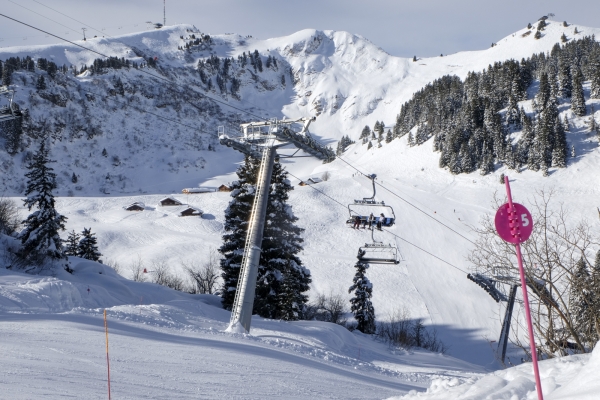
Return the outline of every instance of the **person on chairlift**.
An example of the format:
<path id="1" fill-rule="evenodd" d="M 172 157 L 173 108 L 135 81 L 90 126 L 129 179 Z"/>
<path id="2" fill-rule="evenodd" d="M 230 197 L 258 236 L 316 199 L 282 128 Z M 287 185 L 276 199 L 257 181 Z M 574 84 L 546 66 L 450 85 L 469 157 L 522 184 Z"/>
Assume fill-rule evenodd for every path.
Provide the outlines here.
<path id="1" fill-rule="evenodd" d="M 368 219 L 368 222 L 369 228 L 372 228 L 373 223 L 375 219 L 374 215 L 372 214 L 374 213 L 371 213 Z"/>
<path id="2" fill-rule="evenodd" d="M 354 222 L 353 227 L 355 229 L 360 229 L 360 224 L 361 220 L 360 216 L 356 215 L 354 218 Z"/>
<path id="3" fill-rule="evenodd" d="M 380 217 L 377 223 L 377 228 L 378 230 L 382 230 L 382 225 L 385 219 L 385 217 L 383 213 L 382 214 L 381 212 Z"/>

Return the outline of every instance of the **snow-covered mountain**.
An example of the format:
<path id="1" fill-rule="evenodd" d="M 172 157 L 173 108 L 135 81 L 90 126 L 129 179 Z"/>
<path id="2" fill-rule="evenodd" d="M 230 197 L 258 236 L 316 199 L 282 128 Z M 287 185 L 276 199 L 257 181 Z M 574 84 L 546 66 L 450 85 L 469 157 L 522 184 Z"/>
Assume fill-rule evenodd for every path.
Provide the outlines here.
<path id="1" fill-rule="evenodd" d="M 464 78 L 469 71 L 479 71 L 496 62 L 550 51 L 564 32 L 569 38 L 600 33 L 600 29 L 550 22 L 538 40 L 526 29 L 507 36 L 489 49 L 415 60 L 390 56 L 365 38 L 344 32 L 305 30 L 285 37 L 263 40 L 235 35 L 213 35 L 209 39 L 193 26 L 176 26 L 113 38 L 96 38 L 80 44 L 96 51 L 143 65 L 156 58 L 157 67 L 108 69 L 101 73 L 57 74 L 56 79 L 46 79 L 47 89 L 36 90 L 37 79 L 47 72 L 13 72 L 16 102 L 30 113 L 29 129 L 16 155 L 0 150 L 0 192 L 10 197 L 22 195 L 24 167 L 40 135 L 47 132 L 52 139 L 52 154 L 59 177 L 57 209 L 68 217 L 68 230 L 91 226 L 98 233 L 100 249 L 108 258 L 126 266 L 140 258 L 148 264 L 157 259 L 180 271 L 181 260 L 202 259 L 221 242 L 223 214 L 230 197 L 225 192 L 179 197 L 205 211 L 205 218 L 183 219 L 156 205 L 161 197 L 186 187 L 213 186 L 233 180 L 241 155 L 217 144 L 217 125 L 233 129 L 238 123 L 259 118 L 318 116 L 310 130 L 323 142 L 332 146 L 345 134 L 356 140 L 363 126 L 379 121 L 392 125 L 402 105 L 416 91 L 433 80 L 449 73 Z M 383 235 L 377 239 L 397 244 L 405 260 L 398 266 L 374 266 L 368 272 L 374 287 L 374 306 L 380 320 L 402 307 L 438 330 L 441 339 L 452 346 L 450 355 L 490 368 L 497 367 L 489 342 L 497 340 L 503 308 L 464 276 L 472 243 L 438 223 L 443 223 L 473 241 L 473 228 L 490 208 L 494 192 L 503 193 L 498 178 L 504 167 L 485 177 L 475 173 L 456 176 L 438 168 L 438 158 L 429 144 L 410 148 L 404 137 L 370 150 L 359 144 L 351 145 L 342 158 L 363 172 L 377 173 L 379 182 L 392 192 L 378 191 L 377 196 L 393 207 L 398 223 L 392 231 L 403 239 Z M 367 233 L 348 229 L 344 224 L 349 211 L 307 186 L 297 186 L 289 199 L 304 231 L 305 249 L 302 258 L 314 277 L 311 294 L 346 293 L 352 279 L 356 248 L 370 240 Z M 515 199 L 527 205 L 536 190 L 555 187 L 554 208 L 561 202 L 567 204 L 573 220 L 596 218 L 600 160 L 595 139 L 584 131 L 586 117 L 572 120 L 578 140 L 577 157 L 571 159 L 567 169 L 552 171 L 549 177 L 525 170 L 512 185 Z M 330 179 L 317 188 L 343 204 L 371 194 L 370 183 L 341 159 L 327 165 L 311 158 L 285 162 L 289 172 L 301 179 L 330 172 Z M 0 58 L 19 57 L 46 58 L 61 66 L 89 67 L 100 55 L 68 44 L 1 49 Z M 234 58 L 225 93 L 218 88 L 217 72 L 205 63 L 207 87 L 198 68 L 199 61 L 207 62 L 211 56 Z M 239 56 L 259 51 L 264 72 L 235 64 Z M 143 213 L 132 214 L 121 208 L 137 200 L 149 206 Z M 239 81 L 240 89 L 232 93 L 233 76 Z M 600 101 L 588 100 L 588 106 L 600 109 Z M 434 254 L 460 269 L 455 269 L 424 251 Z M 123 83 L 123 92 L 119 94 L 118 81 Z M 190 50 L 179 50 L 192 42 Z M 267 67 L 268 58 L 277 62 Z"/>
<path id="2" fill-rule="evenodd" d="M 158 69 L 106 68 L 100 73 L 90 74 L 89 70 L 74 76 L 72 70 L 53 79 L 39 69 L 34 72 L 16 71 L 13 75 L 16 103 L 29 111 L 30 119 L 18 153 L 12 156 L 0 151 L 0 160 L 6 173 L 0 179 L 0 185 L 6 193 L 19 194 L 23 188 L 20 178 L 32 144 L 42 132 L 54 138 L 53 154 L 60 180 L 59 194 L 84 195 L 151 193 L 170 191 L 212 180 L 225 181 L 235 168 L 233 163 L 219 163 L 225 157 L 238 161 L 241 156 L 216 144 L 217 125 L 227 125 L 228 130 L 236 130 L 237 123 L 260 118 L 318 116 L 311 129 L 324 143 L 332 145 L 344 135 L 356 139 L 363 126 L 380 120 L 392 126 L 401 105 L 426 84 L 446 74 L 455 74 L 464 79 L 469 71 L 479 71 L 498 61 L 528 57 L 534 53 L 549 51 L 565 32 L 570 39 L 598 33 L 599 29 L 550 22 L 540 40 L 524 35 L 528 28 L 508 36 L 489 49 L 417 60 L 390 56 L 365 38 L 345 32 L 306 30 L 285 37 L 263 40 L 235 35 L 215 35 L 208 39 L 195 27 L 182 25 L 111 38 L 93 38 L 80 44 L 91 51 L 69 44 L 7 48 L 0 50 L 0 60 L 15 57 L 44 58 L 60 66 L 75 67 L 79 71 L 101 57 L 98 53 L 140 64 L 157 59 Z M 278 62 L 257 72 L 248 62 L 243 68 L 234 61 L 227 77 L 223 77 L 225 93 L 218 88 L 218 68 L 207 65 L 206 74 L 212 84 L 210 90 L 200 77 L 198 62 L 214 57 L 237 59 L 242 53 L 251 54 L 257 50 L 263 64 L 271 57 Z M 35 90 L 40 74 L 46 77 L 46 90 Z M 152 169 L 151 179 L 140 173 L 140 165 Z M 232 78 L 237 79 L 240 87 L 236 94 L 232 94 Z M 118 79 L 123 83 L 122 94 L 115 87 Z M 78 177 L 77 182 L 70 182 L 73 174 Z M 191 43 L 189 50 L 179 50 Z"/>

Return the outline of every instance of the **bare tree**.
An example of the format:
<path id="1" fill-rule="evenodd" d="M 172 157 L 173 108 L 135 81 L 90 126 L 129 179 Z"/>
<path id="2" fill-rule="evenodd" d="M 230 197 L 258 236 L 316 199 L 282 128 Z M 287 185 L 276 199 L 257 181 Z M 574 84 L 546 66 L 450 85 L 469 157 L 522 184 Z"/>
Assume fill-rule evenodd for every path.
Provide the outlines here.
<path id="1" fill-rule="evenodd" d="M 314 319 L 322 321 L 330 322 L 345 326 L 347 321 L 345 316 L 349 311 L 347 306 L 347 302 L 341 294 L 335 294 L 331 291 L 329 295 L 322 294 L 318 294 L 313 302 L 308 305 L 308 310 L 305 314 L 306 319 Z"/>
<path id="2" fill-rule="evenodd" d="M 145 268 L 144 264 L 140 256 L 138 256 L 138 258 L 134 263 L 130 264 L 129 268 L 132 274 L 132 278 L 131 279 L 136 282 L 145 282 L 146 280 L 146 276 L 144 272 Z"/>
<path id="3" fill-rule="evenodd" d="M 21 222 L 19 217 L 17 204 L 12 200 L 0 197 L 0 233 L 9 235 L 15 232 L 19 227 Z"/>
<path id="4" fill-rule="evenodd" d="M 570 301 L 573 291 L 580 290 L 573 285 L 575 268 L 578 261 L 582 259 L 588 265 L 592 265 L 593 248 L 598 248 L 598 244 L 594 239 L 589 226 L 585 220 L 575 224 L 568 223 L 568 215 L 562 204 L 555 208 L 551 207 L 552 191 L 538 191 L 533 200 L 533 212 L 534 228 L 531 238 L 521 245 L 528 289 L 532 295 L 530 299 L 534 331 L 538 351 L 550 358 L 562 353 L 566 347 L 573 348 L 578 352 L 586 352 L 592 349 L 582 335 L 581 327 L 574 322 L 573 307 Z M 503 241 L 497 235 L 491 214 L 483 218 L 480 227 L 475 228 L 478 238 L 476 248 L 468 255 L 468 260 L 472 263 L 474 272 L 481 273 L 487 276 L 503 279 L 518 279 L 519 274 L 514 246 Z M 596 303 L 593 324 L 600 335 L 600 324 L 598 308 Z M 528 354 L 528 345 L 521 343 L 516 335 L 512 340 Z M 494 200 L 498 208 L 504 202 L 495 195 Z M 593 290 L 590 283 L 581 286 L 583 290 Z M 524 329 L 523 325 L 516 328 Z"/>
<path id="5" fill-rule="evenodd" d="M 181 262 L 184 269 L 193 282 L 193 286 L 190 288 L 190 292 L 196 294 L 214 294 L 220 286 L 219 282 L 221 278 L 220 273 L 220 260 L 219 255 L 216 249 L 212 248 L 209 251 L 208 259 L 201 265 L 194 261 Z"/>
<path id="6" fill-rule="evenodd" d="M 182 291 L 186 291 L 187 288 L 183 279 L 176 274 L 170 271 L 169 266 L 163 261 L 154 261 L 152 264 L 152 272 L 153 278 L 152 282 L 160 285 L 168 287 L 175 290 Z"/>

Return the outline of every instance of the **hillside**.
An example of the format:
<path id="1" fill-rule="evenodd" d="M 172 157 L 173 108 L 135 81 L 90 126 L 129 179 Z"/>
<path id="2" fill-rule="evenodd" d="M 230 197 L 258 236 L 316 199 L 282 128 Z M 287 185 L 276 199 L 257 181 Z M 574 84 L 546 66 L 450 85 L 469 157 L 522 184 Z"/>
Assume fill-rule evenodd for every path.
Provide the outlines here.
<path id="1" fill-rule="evenodd" d="M 177 50 L 201 32 L 193 26 L 178 26 L 115 38 L 90 40 L 84 45 L 143 65 L 157 56 L 157 67 L 144 67 L 144 71 L 174 80 L 180 87 L 152 77 L 136 68 L 108 69 L 102 73 L 80 72 L 82 64 L 91 65 L 99 56 L 68 45 L 2 49 L 0 57 L 44 57 L 59 65 L 76 66 L 78 71 L 47 80 L 47 100 L 34 88 L 41 71 L 13 73 L 17 104 L 30 112 L 31 123 L 16 155 L 0 150 L 0 193 L 17 198 L 23 190 L 23 168 L 41 132 L 51 132 L 54 166 L 61 179 L 59 183 L 57 209 L 68 217 L 67 230 L 91 227 L 98 234 L 100 249 L 106 258 L 119 263 L 126 278 L 131 275 L 128 266 L 140 259 L 148 266 L 161 261 L 182 275 L 181 261 L 207 258 L 210 250 L 220 245 L 228 193 L 214 193 L 176 197 L 205 210 L 205 218 L 181 218 L 156 205 L 162 197 L 187 187 L 214 186 L 236 179 L 234 173 L 242 157 L 234 151 L 217 145 L 216 126 L 225 125 L 232 131 L 238 122 L 259 117 L 297 117 L 319 115 L 310 130 L 323 142 L 333 146 L 344 134 L 356 141 L 363 127 L 382 120 L 390 128 L 403 103 L 426 84 L 448 73 L 464 79 L 470 71 L 480 71 L 497 61 L 527 57 L 537 52 L 549 52 L 564 32 L 570 37 L 575 27 L 581 36 L 600 33 L 599 29 L 551 22 L 539 40 L 523 35 L 527 29 L 511 34 L 489 49 L 416 60 L 392 57 L 362 37 L 343 32 L 305 30 L 286 37 L 264 40 L 234 35 L 215 35 L 187 51 Z M 498 178 L 502 172 L 511 176 L 515 200 L 531 207 L 536 191 L 554 188 L 553 210 L 564 204 L 574 224 L 581 219 L 596 221 L 600 159 L 596 138 L 586 130 L 587 117 L 573 118 L 568 140 L 576 144 L 576 157 L 570 159 L 567 169 L 552 169 L 548 177 L 526 170 L 518 174 L 501 167 L 485 177 L 477 173 L 454 175 L 438 167 L 438 154 L 433 152 L 431 141 L 411 148 L 404 137 L 370 150 L 358 143 L 350 146 L 341 159 L 325 165 L 314 159 L 285 160 L 285 167 L 300 180 L 330 172 L 330 179 L 314 187 L 342 204 L 337 204 L 294 178 L 290 202 L 305 232 L 302 259 L 313 275 L 311 298 L 320 293 L 338 293 L 348 297 L 357 247 L 371 240 L 367 232 L 350 230 L 344 224 L 349 212 L 343 205 L 371 194 L 370 182 L 356 172 L 377 173 L 378 181 L 392 192 L 378 189 L 377 197 L 392 206 L 399 223 L 390 230 L 402 240 L 382 232 L 376 239 L 397 244 L 404 260 L 397 266 L 374 266 L 369 270 L 377 318 L 385 320 L 396 310 L 406 308 L 412 318 L 422 318 L 450 347 L 449 356 L 477 365 L 467 371 L 498 369 L 490 343 L 498 338 L 504 303 L 498 304 L 465 277 L 471 265 L 465 260 L 473 244 L 438 223 L 442 222 L 471 241 L 482 216 L 493 212 L 493 193 L 504 194 Z M 223 94 L 218 87 L 216 71 L 204 67 L 212 89 L 202 79 L 197 63 L 213 56 L 234 58 L 257 49 L 264 65 L 269 56 L 278 64 L 255 74 L 253 69 L 234 66 Z M 85 313 L 95 307 L 127 306 L 127 302 L 77 303 L 55 311 Z M 140 200 L 150 207 L 140 213 L 125 212 L 121 207 Z M 220 329 L 228 317 L 221 311 L 210 309 L 219 315 L 213 329 Z M 584 85 L 588 107 L 600 108 L 599 100 L 589 100 L 589 82 Z M 210 100 L 206 95 L 251 112 L 253 116 Z M 239 91 L 231 91 L 232 77 L 239 79 Z M 513 348 L 511 358 L 517 364 L 522 353 Z M 118 94 L 117 78 L 123 82 L 124 94 Z M 162 119 L 145 111 L 180 122 L 193 128 Z M 455 268 L 423 251 L 424 250 L 459 268 Z M 566 104 L 559 112 L 568 113 Z"/>

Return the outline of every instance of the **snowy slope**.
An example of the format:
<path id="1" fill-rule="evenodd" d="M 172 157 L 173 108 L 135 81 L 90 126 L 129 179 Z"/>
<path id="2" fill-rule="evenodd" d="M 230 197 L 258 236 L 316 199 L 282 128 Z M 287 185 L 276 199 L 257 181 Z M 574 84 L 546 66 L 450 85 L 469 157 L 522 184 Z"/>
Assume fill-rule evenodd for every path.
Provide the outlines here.
<path id="1" fill-rule="evenodd" d="M 228 193 L 211 193 L 176 197 L 205 211 L 204 218 L 181 218 L 156 205 L 161 197 L 198 184 L 213 186 L 232 180 L 241 155 L 220 147 L 213 153 L 205 148 L 216 139 L 210 135 L 223 120 L 235 122 L 236 114 L 220 104 L 213 114 L 196 112 L 185 104 L 177 111 L 173 104 L 156 111 L 157 99 L 142 100 L 143 107 L 205 127 L 207 134 L 174 127 L 161 120 L 132 109 L 120 108 L 112 98 L 98 103 L 91 113 L 94 123 L 108 128 L 91 140 L 55 141 L 53 152 L 61 178 L 57 208 L 68 217 L 68 230 L 90 227 L 98 233 L 100 248 L 107 258 L 126 266 L 141 258 L 146 265 L 162 260 L 181 274 L 180 261 L 206 258 L 210 249 L 220 246 L 224 211 L 229 200 Z M 273 54 L 280 60 L 280 71 L 267 71 L 258 84 L 248 77 L 242 87 L 241 102 L 231 97 L 222 100 L 261 114 L 293 117 L 320 114 L 311 129 L 325 143 L 333 143 L 344 134 L 356 139 L 362 127 L 381 119 L 391 126 L 402 103 L 428 82 L 450 72 L 462 77 L 472 70 L 481 70 L 496 61 L 530 56 L 534 52 L 549 51 L 565 30 L 570 38 L 575 25 L 566 28 L 552 20 L 540 40 L 521 36 L 526 30 L 507 36 L 490 49 L 419 60 L 391 57 L 364 38 L 343 32 L 306 30 L 280 39 L 258 40 L 232 35 L 214 35 L 213 54 L 233 56 L 256 49 L 264 55 Z M 432 152 L 429 144 L 408 148 L 405 137 L 375 150 L 356 144 L 347 150 L 343 158 L 364 172 L 377 173 L 379 182 L 435 219 L 428 218 L 406 202 L 380 189 L 376 195 L 394 208 L 398 223 L 392 232 L 464 270 L 469 268 L 466 258 L 472 244 L 434 221 L 438 219 L 469 239 L 475 239 L 471 229 L 490 208 L 494 192 L 503 192 L 497 178 L 504 168 L 484 178 L 476 174 L 453 176 L 438 168 L 438 155 Z M 497 367 L 489 341 L 497 340 L 503 308 L 465 277 L 465 273 L 451 267 L 403 241 L 382 233 L 377 239 L 398 244 L 405 261 L 398 266 L 372 266 L 368 275 L 374 285 L 374 303 L 378 318 L 384 320 L 395 310 L 405 307 L 413 318 L 421 318 L 437 330 L 442 340 L 451 346 L 450 355 L 492 370 Z M 370 240 L 367 233 L 350 230 L 344 224 L 348 210 L 307 187 L 296 186 L 289 199 L 304 229 L 305 249 L 301 257 L 314 276 L 311 295 L 334 292 L 347 296 L 358 246 Z M 585 133 L 584 120 L 568 117 L 574 125 L 568 140 L 576 144 L 578 157 L 570 161 L 569 168 L 552 172 L 548 179 L 527 170 L 514 178 L 513 191 L 516 200 L 528 205 L 537 189 L 556 188 L 555 207 L 561 202 L 568 204 L 574 220 L 596 217 L 600 160 L 596 140 Z M 210 55 L 206 50 L 188 56 L 177 50 L 181 35 L 189 35 L 190 25 L 114 38 L 90 41 L 86 44 L 115 55 L 138 59 L 132 48 L 157 57 L 177 80 L 195 90 L 198 79 L 191 71 L 198 59 Z M 343 204 L 371 195 L 369 182 L 341 160 L 325 165 L 310 159 L 286 160 L 286 167 L 300 179 L 330 171 L 332 179 L 314 186 Z M 88 63 L 98 56 L 64 45 L 2 50 L 0 58 L 26 54 L 51 58 L 58 62 Z M 162 91 L 160 81 L 148 82 L 141 72 L 117 71 L 106 76 L 77 78 L 84 88 L 110 90 L 112 76 L 119 76 L 141 89 L 145 86 Z M 0 179 L 7 195 L 19 196 L 24 154 L 9 156 L 0 151 L 5 173 Z M 141 213 L 126 212 L 121 207 L 139 200 L 150 206 Z M 287 86 L 273 86 L 289 66 L 297 82 L 293 87 L 287 75 Z M 32 82 L 17 93 L 17 100 L 28 106 Z M 73 300 L 73 307 L 110 307 L 133 303 L 80 304 Z M 577 26 L 581 36 L 600 33 L 600 29 Z M 80 178 L 78 191 L 69 179 L 74 170 Z M 190 147 L 189 143 L 201 137 L 203 144 Z M 46 111 L 42 108 L 33 111 L 41 119 Z M 111 159 L 115 154 L 122 161 L 116 167 Z M 102 148 L 108 149 L 109 157 L 99 157 Z M 55 306 L 61 313 L 72 309 Z M 228 317 L 223 314 L 219 320 L 223 325 Z M 69 111 L 79 112 L 78 104 Z M 560 112 L 569 113 L 565 104 Z M 27 150 L 34 149 L 33 140 Z"/>
<path id="2" fill-rule="evenodd" d="M 112 397 L 125 399 L 198 398 L 236 397 L 247 398 L 324 398 L 357 399 L 389 397 L 412 390 L 422 391 L 432 378 L 441 376 L 467 378 L 481 375 L 482 369 L 454 358 L 421 351 L 394 350 L 360 333 L 351 333 L 338 325 L 304 321 L 291 323 L 253 318 L 253 336 L 223 333 L 229 320 L 229 313 L 221 309 L 218 297 L 207 295 L 187 295 L 153 284 L 132 282 L 116 275 L 111 269 L 89 261 L 73 259 L 74 275 L 59 272 L 56 277 L 30 276 L 0 269 L 0 333 L 3 339 L 0 345 L 0 357 L 3 367 L 0 379 L 1 397 L 14 399 L 48 397 L 101 398 L 107 392 L 104 326 L 102 316 L 103 308 L 107 308 Z"/>

